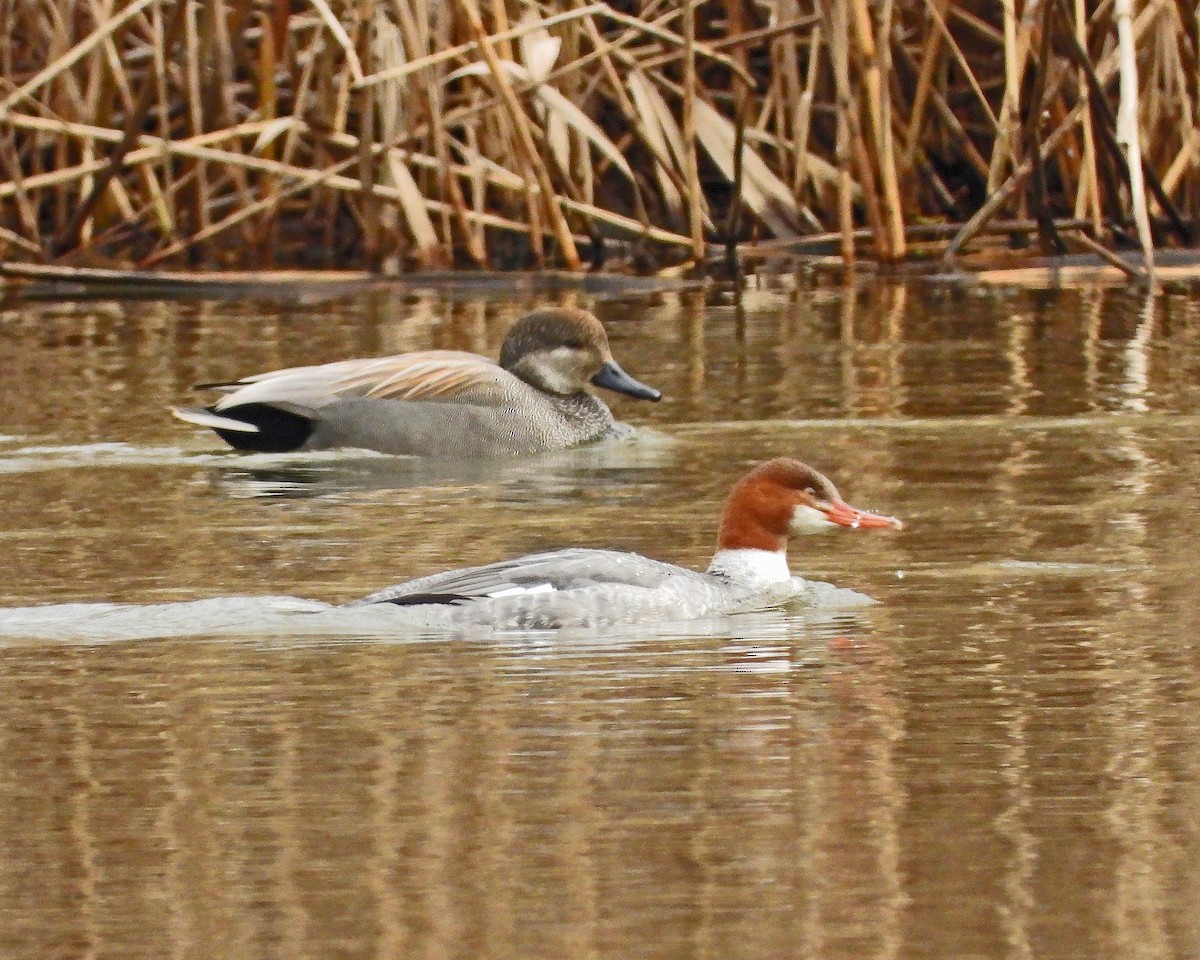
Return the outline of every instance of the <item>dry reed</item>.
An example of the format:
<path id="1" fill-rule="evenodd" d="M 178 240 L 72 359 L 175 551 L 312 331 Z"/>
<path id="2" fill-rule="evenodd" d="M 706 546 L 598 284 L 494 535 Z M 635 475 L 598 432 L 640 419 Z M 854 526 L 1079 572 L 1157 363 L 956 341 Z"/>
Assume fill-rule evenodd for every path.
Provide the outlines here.
<path id="1" fill-rule="evenodd" d="M 419 266 L 580 266 L 621 250 L 637 268 L 720 255 L 722 250 L 806 249 L 820 236 L 848 262 L 866 252 L 884 262 L 904 259 L 914 246 L 954 256 L 988 235 L 991 220 L 1028 223 L 1046 251 L 1139 244 L 1150 269 L 1154 244 L 1188 243 L 1200 205 L 1200 31 L 1194 6 L 1178 0 L 1005 0 L 1000 5 L 940 0 L 713 0 L 680 5 L 651 0 L 553 5 L 505 0 L 0 0 L 0 257 L 40 263 L 235 267 L 363 265 L 390 270 Z M 943 224 L 935 240 L 921 228 Z"/>

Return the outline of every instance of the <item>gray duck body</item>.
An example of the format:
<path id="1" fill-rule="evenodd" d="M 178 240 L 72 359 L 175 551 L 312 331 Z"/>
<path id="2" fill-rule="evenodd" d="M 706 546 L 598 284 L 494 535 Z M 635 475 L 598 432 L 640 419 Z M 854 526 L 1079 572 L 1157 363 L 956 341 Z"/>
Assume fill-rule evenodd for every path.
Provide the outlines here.
<path id="1" fill-rule="evenodd" d="M 416 578 L 342 605 L 348 607 L 390 603 L 402 608 L 402 620 L 424 626 L 447 627 L 483 626 L 501 630 L 553 629 L 719 616 L 780 603 L 796 595 L 804 582 L 794 577 L 765 588 L 760 584 L 740 584 L 713 573 L 703 573 L 629 552 L 580 548 L 570 548 Z"/>
<path id="2" fill-rule="evenodd" d="M 352 447 L 388 453 L 443 457 L 476 457 L 529 454 L 575 446 L 618 435 L 629 429 L 617 423 L 606 404 L 586 392 L 566 397 L 548 395 L 520 383 L 512 399 L 493 406 L 462 403 L 443 403 L 350 397 L 333 401 L 322 408 L 320 417 L 314 420 L 312 433 L 300 449 L 316 450 Z"/>

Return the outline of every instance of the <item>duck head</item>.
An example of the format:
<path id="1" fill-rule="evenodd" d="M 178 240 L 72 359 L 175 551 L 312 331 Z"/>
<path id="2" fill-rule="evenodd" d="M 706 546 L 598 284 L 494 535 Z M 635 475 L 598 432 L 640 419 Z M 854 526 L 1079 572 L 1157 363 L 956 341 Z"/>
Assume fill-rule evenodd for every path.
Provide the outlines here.
<path id="1" fill-rule="evenodd" d="M 612 356 L 605 330 L 598 319 L 589 312 L 578 308 L 556 307 L 535 310 L 521 319 L 511 328 L 501 348 L 499 362 L 502 367 L 538 389 L 565 396 L 581 392 L 588 383 L 639 399 L 657 401 L 662 397 L 659 391 L 640 382 L 625 372 Z"/>
<path id="2" fill-rule="evenodd" d="M 902 528 L 901 520 L 868 512 L 845 503 L 829 478 L 802 462 L 788 458 L 778 458 L 760 464 L 747 473 L 733 488 L 724 508 L 719 535 L 719 549 L 747 549 L 782 552 L 790 535 L 809 534 L 838 529 Z"/>

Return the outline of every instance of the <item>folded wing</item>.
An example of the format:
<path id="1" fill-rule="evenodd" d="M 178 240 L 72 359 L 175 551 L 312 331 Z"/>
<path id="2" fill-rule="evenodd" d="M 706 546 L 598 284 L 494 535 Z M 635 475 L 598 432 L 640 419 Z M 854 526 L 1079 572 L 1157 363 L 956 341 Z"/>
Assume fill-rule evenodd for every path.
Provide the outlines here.
<path id="1" fill-rule="evenodd" d="M 677 567 L 634 554 L 612 551 L 574 548 L 548 552 L 496 563 L 426 576 L 400 584 L 346 604 L 352 606 L 380 603 L 393 603 L 403 605 L 430 603 L 464 603 L 489 598 L 561 591 L 604 585 L 623 585 L 653 588 L 669 576 L 686 573 Z"/>
<path id="2" fill-rule="evenodd" d="M 424 351 L 382 358 L 356 359 L 268 372 L 230 383 L 204 385 L 225 394 L 213 407 L 218 411 L 245 404 L 281 405 L 288 409 L 317 409 L 338 399 L 351 397 L 434 402 L 451 402 L 491 406 L 501 404 L 522 387 L 521 381 L 492 361 L 474 354 L 456 351 Z"/>

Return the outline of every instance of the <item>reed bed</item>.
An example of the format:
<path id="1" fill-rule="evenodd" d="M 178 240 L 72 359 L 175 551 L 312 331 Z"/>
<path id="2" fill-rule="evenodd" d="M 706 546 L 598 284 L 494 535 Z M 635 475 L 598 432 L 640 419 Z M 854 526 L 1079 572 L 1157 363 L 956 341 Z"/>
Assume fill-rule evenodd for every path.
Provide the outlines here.
<path id="1" fill-rule="evenodd" d="M 0 0 L 0 255 L 9 261 L 128 267 L 362 266 L 389 271 L 447 266 L 626 266 L 635 270 L 787 250 L 901 261 L 916 255 L 961 256 L 994 235 L 1031 238 L 1041 250 L 1093 249 L 1135 276 L 1143 271 L 1112 248 L 1140 244 L 1149 267 L 1154 245 L 1188 245 L 1200 205 L 1199 34 L 1195 5 L 1176 0 L 975 0 L 708 0 L 687 4 L 642 0 L 548 4 L 491 0 Z"/>

